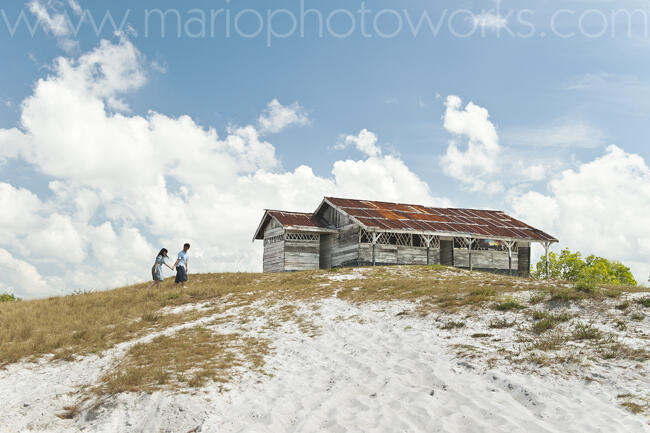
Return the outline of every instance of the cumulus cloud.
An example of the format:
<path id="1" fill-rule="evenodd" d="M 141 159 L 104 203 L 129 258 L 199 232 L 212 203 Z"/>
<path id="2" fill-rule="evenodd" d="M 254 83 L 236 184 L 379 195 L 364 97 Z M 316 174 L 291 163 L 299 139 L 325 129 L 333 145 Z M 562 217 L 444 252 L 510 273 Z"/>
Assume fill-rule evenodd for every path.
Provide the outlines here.
<path id="1" fill-rule="evenodd" d="M 62 4 L 58 2 L 44 2 L 41 0 L 30 0 L 27 5 L 30 11 L 37 18 L 38 22 L 45 32 L 51 34 L 56 37 L 59 47 L 69 53 L 78 49 L 79 45 L 77 41 L 72 38 L 72 32 L 68 17 L 60 7 Z M 69 0 L 68 4 L 75 14 L 81 14 L 81 8 L 75 0 Z"/>
<path id="2" fill-rule="evenodd" d="M 471 102 L 464 107 L 460 98 L 454 95 L 449 95 L 445 101 L 446 110 L 444 116 L 444 128 L 455 137 L 450 142 L 445 155 L 440 159 L 444 173 L 460 181 L 474 191 L 482 191 L 495 192 L 501 190 L 502 186 L 499 182 L 492 179 L 491 175 L 498 172 L 499 160 L 501 149 L 496 128 L 490 120 L 488 110 Z"/>
<path id="3" fill-rule="evenodd" d="M 346 135 L 341 137 L 335 148 L 342 149 L 352 145 L 358 150 L 370 157 L 376 157 L 382 154 L 381 148 L 378 145 L 378 137 L 372 132 L 364 128 L 360 131 L 358 135 Z"/>
<path id="4" fill-rule="evenodd" d="M 0 287 L 13 287 L 19 295 L 28 297 L 59 293 L 62 289 L 101 289 L 146 280 L 156 251 L 163 246 L 173 251 L 187 241 L 192 243 L 191 271 L 256 270 L 261 269 L 261 245 L 249 243 L 263 208 L 282 208 L 301 211 L 314 210 L 323 195 L 407 200 L 432 205 L 449 204 L 433 196 L 426 185 L 398 157 L 377 155 L 361 160 L 337 161 L 329 176 L 317 176 L 308 165 L 290 171 L 282 170 L 273 145 L 264 139 L 264 134 L 295 124 L 306 124 L 306 115 L 297 103 L 285 108 L 274 99 L 263 112 L 258 125 L 230 125 L 221 138 L 215 128 L 199 125 L 189 116 L 172 117 L 153 111 L 144 116 L 115 111 L 115 102 L 146 83 L 147 64 L 131 42 L 123 38 L 114 43 L 103 41 L 97 48 L 75 59 L 58 58 L 49 75 L 35 82 L 32 95 L 23 102 L 19 129 L 0 129 L 0 160 L 22 159 L 34 165 L 40 174 L 52 178 L 46 200 L 38 197 L 31 191 L 0 183 L 0 204 L 11 203 L 12 211 L 2 213 L 0 228 L 0 242 L 4 261 L 21 271 L 10 278 L 0 273 Z"/>
<path id="5" fill-rule="evenodd" d="M 521 128 L 515 128 L 505 131 L 502 135 L 503 141 L 509 143 L 514 146 L 530 146 L 542 148 L 598 148 L 606 145 L 608 138 L 604 131 L 599 127 L 581 119 L 576 119 L 568 120 L 562 119 L 540 126 L 536 126 Z"/>
<path id="6" fill-rule="evenodd" d="M 517 214 L 531 224 L 547 230 L 559 238 L 562 245 L 586 253 L 592 253 L 606 257 L 618 259 L 631 266 L 640 282 L 645 282 L 650 272 L 650 228 L 644 215 L 650 214 L 650 168 L 641 156 L 626 152 L 614 145 L 607 147 L 605 154 L 594 160 L 580 165 L 574 169 L 566 170 L 548 184 L 549 193 L 528 192 L 516 198 L 511 205 Z"/>
<path id="7" fill-rule="evenodd" d="M 268 134 L 277 133 L 293 125 L 305 125 L 309 123 L 309 117 L 302 107 L 297 102 L 287 106 L 283 106 L 276 98 L 269 102 L 265 111 L 260 116 L 258 120 L 259 129 L 262 134 Z"/>

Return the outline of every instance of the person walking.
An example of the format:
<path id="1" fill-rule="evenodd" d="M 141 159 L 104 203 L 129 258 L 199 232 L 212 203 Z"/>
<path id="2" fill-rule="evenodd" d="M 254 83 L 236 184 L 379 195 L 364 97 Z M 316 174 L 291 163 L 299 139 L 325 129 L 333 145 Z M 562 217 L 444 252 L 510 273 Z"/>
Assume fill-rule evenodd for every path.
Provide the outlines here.
<path id="1" fill-rule="evenodd" d="M 156 258 L 154 264 L 152 268 L 152 273 L 153 281 L 149 288 L 152 288 L 155 284 L 156 288 L 160 286 L 161 281 L 163 281 L 162 268 L 163 265 L 168 267 L 171 271 L 173 268 L 166 263 L 165 259 L 168 258 L 168 249 L 162 248 Z"/>
<path id="2" fill-rule="evenodd" d="M 178 257 L 173 267 L 176 268 L 176 273 L 175 284 L 182 284 L 187 282 L 188 278 L 187 274 L 189 270 L 188 265 L 189 256 L 188 252 L 190 248 L 190 243 L 185 243 L 182 251 L 178 252 Z M 184 284 L 182 288 L 187 288 Z"/>

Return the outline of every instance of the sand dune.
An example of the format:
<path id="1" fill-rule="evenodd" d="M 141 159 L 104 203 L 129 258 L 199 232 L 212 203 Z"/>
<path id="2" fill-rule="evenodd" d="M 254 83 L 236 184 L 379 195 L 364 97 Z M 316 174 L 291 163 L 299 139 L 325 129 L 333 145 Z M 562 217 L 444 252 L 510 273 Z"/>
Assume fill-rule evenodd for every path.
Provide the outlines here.
<path id="1" fill-rule="evenodd" d="M 74 420 L 63 420 L 56 417 L 63 406 L 73 403 L 75 391 L 84 384 L 93 382 L 123 347 L 114 349 L 103 357 L 89 357 L 74 363 L 14 364 L 0 374 L 3 413 L 0 417 L 3 432 L 256 432 L 564 432 L 650 432 L 646 418 L 627 412 L 616 404 L 616 395 L 628 388 L 650 390 L 650 382 L 643 371 L 630 372 L 617 368 L 596 369 L 590 373 L 596 380 L 521 373 L 503 366 L 490 369 L 469 359 L 459 358 L 450 348 L 450 337 L 429 318 L 398 314 L 415 306 L 404 302 L 379 303 L 356 306 L 333 298 L 320 301 L 317 309 L 304 304 L 304 310 L 320 328 L 320 335 L 311 338 L 290 323 L 268 333 L 274 343 L 274 351 L 267 361 L 264 375 L 246 374 L 225 392 L 210 387 L 193 394 L 154 393 L 150 395 L 123 394 Z"/>

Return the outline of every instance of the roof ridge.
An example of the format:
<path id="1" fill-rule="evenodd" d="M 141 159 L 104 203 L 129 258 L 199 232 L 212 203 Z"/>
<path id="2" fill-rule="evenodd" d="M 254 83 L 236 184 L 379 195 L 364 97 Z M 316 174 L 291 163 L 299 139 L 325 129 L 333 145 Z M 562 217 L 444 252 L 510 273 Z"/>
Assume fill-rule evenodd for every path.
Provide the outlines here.
<path id="1" fill-rule="evenodd" d="M 364 202 L 371 202 L 386 203 L 407 206 L 418 206 L 425 207 L 433 209 L 440 209 L 463 210 L 471 210 L 491 212 L 500 212 L 505 214 L 505 211 L 498 209 L 473 208 L 455 207 L 438 207 L 427 205 L 418 204 L 412 203 L 404 203 L 388 201 L 377 200 L 363 199 L 355 199 L 339 197 L 326 196 L 325 199 L 331 199 L 346 200 Z"/>

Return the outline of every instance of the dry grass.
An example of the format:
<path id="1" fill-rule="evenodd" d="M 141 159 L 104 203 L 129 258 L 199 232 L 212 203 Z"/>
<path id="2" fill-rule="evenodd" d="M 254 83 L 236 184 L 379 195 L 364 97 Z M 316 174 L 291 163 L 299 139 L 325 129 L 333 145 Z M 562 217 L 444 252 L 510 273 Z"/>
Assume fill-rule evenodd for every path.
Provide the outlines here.
<path id="1" fill-rule="evenodd" d="M 269 351 L 269 342 L 263 339 L 246 337 L 236 333 L 220 334 L 203 327 L 197 327 L 182 330 L 170 336 L 161 336 L 148 343 L 134 345 L 117 366 L 100 380 L 100 385 L 94 390 L 98 393 L 111 395 L 126 392 L 150 392 L 162 389 L 176 389 L 180 387 L 200 388 L 208 381 L 220 383 L 228 383 L 242 369 L 261 371 L 264 357 Z"/>
<path id="2" fill-rule="evenodd" d="M 320 332 L 296 304 L 334 296 L 353 303 L 402 300 L 418 303 L 414 313 L 425 316 L 432 312 L 450 313 L 492 307 L 501 311 L 518 311 L 528 307 L 511 297 L 522 291 L 534 291 L 529 304 L 580 301 L 586 299 L 600 302 L 615 292 L 603 288 L 598 294 L 580 292 L 561 283 L 529 280 L 505 276 L 466 271 L 438 266 L 404 266 L 272 274 L 233 273 L 192 275 L 188 289 L 178 290 L 168 279 L 159 290 L 146 288 L 148 283 L 102 292 L 32 301 L 0 304 L 0 366 L 49 354 L 65 360 L 91 353 L 100 353 L 116 345 L 204 317 L 215 317 L 200 327 L 189 328 L 133 346 L 111 371 L 104 376 L 96 389 L 97 393 L 110 395 L 120 392 L 199 387 L 209 381 L 220 383 L 227 382 L 244 370 L 263 371 L 264 357 L 271 349 L 270 342 L 259 336 L 252 337 L 244 332 L 247 324 L 256 320 L 264 320 L 263 330 L 276 330 L 280 325 L 293 323 L 304 334 L 315 338 Z M 602 344 L 603 357 L 622 357 L 641 360 L 648 354 L 609 342 Z M 558 350 L 568 338 L 558 333 L 527 341 L 531 350 Z M 189 309 L 173 314 L 165 313 L 164 309 L 205 303 L 202 309 Z M 236 332 L 220 333 L 212 329 L 225 321 L 233 322 Z M 489 328 L 511 328 L 516 322 L 503 319 L 490 322 Z M 465 327 L 464 321 L 442 321 L 440 327 L 449 330 Z M 361 274 L 360 278 L 334 281 L 329 277 L 350 272 Z M 546 313 L 536 321 L 548 320 L 554 324 L 565 320 L 563 316 Z M 474 346 L 463 346 L 463 353 L 477 355 Z M 488 333 L 474 333 L 474 338 L 487 338 Z"/>

